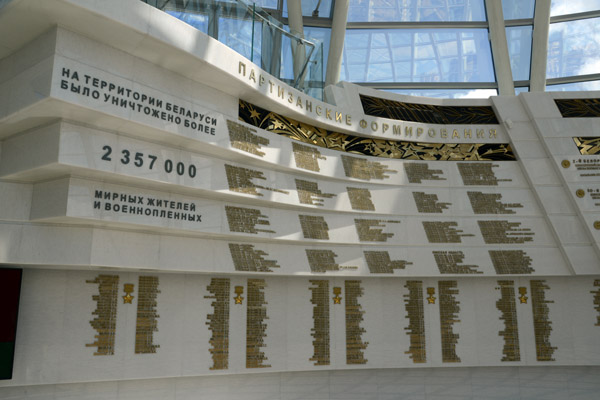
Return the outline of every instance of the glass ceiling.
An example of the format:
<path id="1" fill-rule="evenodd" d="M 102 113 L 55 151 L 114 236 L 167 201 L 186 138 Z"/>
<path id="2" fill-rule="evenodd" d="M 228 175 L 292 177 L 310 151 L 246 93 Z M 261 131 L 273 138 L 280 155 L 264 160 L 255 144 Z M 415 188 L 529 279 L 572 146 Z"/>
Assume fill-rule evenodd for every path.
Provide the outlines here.
<path id="1" fill-rule="evenodd" d="M 485 0 L 349 0 L 345 38 L 339 79 L 379 89 L 422 96 L 454 98 L 469 97 L 486 97 L 498 93 L 498 80 L 513 82 L 516 94 L 529 90 L 532 70 L 539 76 L 546 70 L 545 87 L 531 90 L 600 90 L 600 0 L 552 0 L 550 6 L 545 2 L 536 5 L 535 0 L 502 0 L 501 12 L 486 9 Z M 248 57 L 248 44 L 243 42 L 245 37 L 253 37 L 255 41 L 261 37 L 261 25 L 253 25 L 200 10 L 192 11 L 175 5 L 179 3 L 202 3 L 202 0 L 144 0 L 162 9 L 170 9 L 170 14 L 208 33 L 218 32 L 215 37 Z M 302 11 L 305 37 L 323 43 L 323 71 L 327 62 L 335 0 L 302 0 Z M 256 5 L 264 9 L 289 32 L 287 0 L 257 0 Z M 539 36 L 535 43 L 547 43 L 547 59 L 532 59 L 534 36 L 535 24 L 546 24 L 541 17 L 535 20 L 536 12 L 550 17 L 548 36 Z M 288 80 L 293 78 L 291 49 L 281 47 L 281 78 Z M 493 58 L 504 53 L 510 63 L 510 70 L 500 70 Z M 503 29 L 506 39 L 506 48 L 500 42 L 502 35 L 490 35 L 490 29 Z M 254 62 L 261 57 L 260 48 L 252 51 Z M 230 1 L 209 0 L 209 4 L 234 3 Z"/>

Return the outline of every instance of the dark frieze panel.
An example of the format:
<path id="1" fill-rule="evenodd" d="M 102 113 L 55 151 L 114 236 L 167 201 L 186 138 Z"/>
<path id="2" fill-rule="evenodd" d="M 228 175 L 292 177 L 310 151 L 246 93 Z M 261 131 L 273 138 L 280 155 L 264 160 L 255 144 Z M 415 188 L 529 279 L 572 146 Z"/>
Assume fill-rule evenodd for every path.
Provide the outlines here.
<path id="1" fill-rule="evenodd" d="M 368 96 L 360 95 L 362 106 L 366 115 L 390 119 L 415 122 L 439 124 L 499 124 L 498 120 L 491 106 L 445 106 L 408 103 Z"/>
<path id="2" fill-rule="evenodd" d="M 588 99 L 555 99 L 555 102 L 563 118 L 577 118 L 600 117 L 600 99 L 586 98 Z"/>
<path id="3" fill-rule="evenodd" d="M 386 158 L 436 161 L 512 161 L 516 159 L 510 144 L 506 143 L 426 143 L 388 140 L 362 137 L 331 131 L 294 120 L 256 106 L 240 99 L 239 104 L 239 119 L 256 127 L 302 142 L 326 148 L 345 152 Z"/>
<path id="4" fill-rule="evenodd" d="M 600 154 L 600 137 L 572 137 L 581 155 L 595 155 Z M 578 170 L 582 169 L 586 169 L 588 163 L 579 163 L 584 165 L 577 168 Z M 593 163 L 596 164 L 596 162 Z"/>

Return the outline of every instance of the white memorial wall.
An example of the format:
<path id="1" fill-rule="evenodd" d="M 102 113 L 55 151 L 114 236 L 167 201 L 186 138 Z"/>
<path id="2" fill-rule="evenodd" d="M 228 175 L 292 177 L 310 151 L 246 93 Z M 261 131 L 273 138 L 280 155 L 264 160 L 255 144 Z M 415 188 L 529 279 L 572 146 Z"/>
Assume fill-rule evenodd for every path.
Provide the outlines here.
<path id="1" fill-rule="evenodd" d="M 330 381 L 339 370 L 361 370 L 376 377 L 381 369 L 419 369 L 432 378 L 438 369 L 488 368 L 494 385 L 503 386 L 502 370 L 526 375 L 526 368 L 560 366 L 571 379 L 577 366 L 595 367 L 600 361 L 600 153 L 592 154 L 600 133 L 600 118 L 564 116 L 557 106 L 561 100 L 600 99 L 600 93 L 531 93 L 485 100 L 436 100 L 382 93 L 346 83 L 328 89 L 337 106 L 317 101 L 287 86 L 223 45 L 142 2 L 53 0 L 32 11 L 32 0 L 20 0 L 0 8 L 0 33 L 12 32 L 17 39 L 3 43 L 0 64 L 0 264 L 24 269 L 12 379 L 0 381 L 0 394 L 26 399 L 31 385 L 60 399 L 54 385 L 96 382 L 116 399 L 108 382 L 126 380 L 141 390 L 150 377 L 159 391 L 190 377 L 229 374 L 232 393 L 248 384 L 234 378 L 251 372 L 280 381 L 271 398 L 281 398 L 285 372 Z M 299 141 L 275 132 L 284 126 L 259 127 L 260 114 L 252 108 L 249 121 L 240 120 L 244 103 L 312 129 L 377 140 L 413 142 L 427 150 L 405 159 L 369 156 L 314 140 Z M 391 101 L 439 107 L 492 107 L 498 124 L 435 124 L 369 116 L 362 107 L 360 95 Z M 513 160 L 473 157 L 478 144 L 495 148 L 509 144 Z M 328 391 L 301 389 L 301 394 L 333 399 L 344 392 L 330 386 Z M 429 394 L 426 379 L 413 394 Z M 451 157 L 442 152 L 459 143 Z M 475 375 L 464 386 L 477 386 Z M 355 384 L 358 394 L 368 386 Z M 371 389 L 381 394 L 382 384 Z"/>

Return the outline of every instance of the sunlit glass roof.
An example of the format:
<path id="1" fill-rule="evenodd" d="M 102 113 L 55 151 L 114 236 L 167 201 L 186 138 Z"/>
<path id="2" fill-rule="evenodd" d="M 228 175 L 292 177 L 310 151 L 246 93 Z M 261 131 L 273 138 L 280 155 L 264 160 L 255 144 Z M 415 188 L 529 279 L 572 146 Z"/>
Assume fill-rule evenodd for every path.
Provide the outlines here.
<path id="1" fill-rule="evenodd" d="M 302 0 L 301 7 L 304 37 L 322 44 L 305 84 L 316 86 L 315 81 L 324 76 L 329 54 L 331 32 L 342 30 L 344 41 L 339 76 L 333 81 L 347 81 L 378 89 L 419 96 L 457 98 L 517 94 L 524 91 L 563 90 L 600 90 L 600 0 L 500 0 L 478 0 L 347 0 L 346 23 L 339 26 L 335 24 L 336 0 Z M 294 82 L 291 39 L 277 41 L 275 32 L 265 37 L 265 26 L 272 24 L 257 19 L 251 23 L 248 17 L 230 11 L 233 1 L 171 0 L 144 0 L 218 39 L 263 67 L 268 56 L 275 54 L 277 63 L 270 62 L 268 71 L 286 81 Z M 261 0 L 254 3 L 248 1 L 249 6 L 264 9 L 283 31 L 289 32 L 290 17 L 286 0 Z"/>

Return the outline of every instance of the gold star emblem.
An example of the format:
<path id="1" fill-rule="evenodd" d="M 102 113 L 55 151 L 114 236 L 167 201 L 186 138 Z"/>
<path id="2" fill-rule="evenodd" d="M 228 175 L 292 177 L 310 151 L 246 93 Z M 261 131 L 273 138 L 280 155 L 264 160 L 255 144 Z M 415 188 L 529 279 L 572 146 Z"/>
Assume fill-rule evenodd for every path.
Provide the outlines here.
<path id="1" fill-rule="evenodd" d="M 520 296 L 519 299 L 521 304 L 527 304 L 527 301 L 528 297 L 523 295 L 524 296 Z"/>
<path id="2" fill-rule="evenodd" d="M 260 116 L 260 115 L 256 110 L 252 109 L 251 111 L 250 109 L 250 118 L 254 119 L 258 119 Z"/>
<path id="3" fill-rule="evenodd" d="M 334 296 L 336 297 L 333 297 L 334 304 L 341 304 L 341 302 L 342 298 L 338 296 Z"/>
<path id="4" fill-rule="evenodd" d="M 526 296 L 527 292 L 527 288 L 525 287 L 519 287 L 518 291 L 519 289 L 520 297 L 519 295 L 520 304 L 527 304 L 527 301 L 528 297 Z"/>
<path id="5" fill-rule="evenodd" d="M 427 297 L 428 304 L 435 304 L 436 297 L 432 296 L 428 296 L 430 297 Z"/>
<path id="6" fill-rule="evenodd" d="M 274 130 L 281 129 L 284 127 L 282 123 L 280 121 L 276 120 L 274 120 L 272 124 L 271 130 L 272 129 Z"/>
<path id="7" fill-rule="evenodd" d="M 125 305 L 126 304 L 132 304 L 132 300 L 134 299 L 134 296 L 131 296 L 131 294 L 134 290 L 134 285 L 129 283 L 125 284 L 124 285 L 124 292 L 127 294 L 123 296 L 122 297 Z"/>

